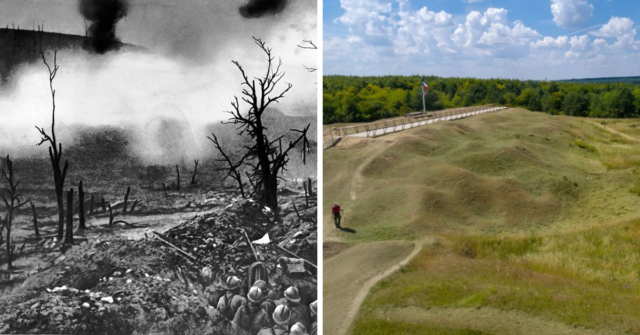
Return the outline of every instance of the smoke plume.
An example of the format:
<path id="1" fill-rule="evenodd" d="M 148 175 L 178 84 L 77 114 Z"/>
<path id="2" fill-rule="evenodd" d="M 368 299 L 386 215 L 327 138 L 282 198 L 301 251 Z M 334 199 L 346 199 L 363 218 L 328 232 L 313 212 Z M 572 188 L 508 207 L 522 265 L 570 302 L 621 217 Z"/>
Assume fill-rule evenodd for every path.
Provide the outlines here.
<path id="1" fill-rule="evenodd" d="M 273 15 L 279 13 L 284 10 L 289 0 L 249 0 L 249 2 L 239 8 L 239 11 L 242 16 L 246 18 L 258 18 L 264 15 L 268 14 Z"/>
<path id="2" fill-rule="evenodd" d="M 88 33 L 91 38 L 92 49 L 98 53 L 104 53 L 110 50 L 116 49 L 119 42 L 116 36 L 116 26 L 117 22 L 127 15 L 129 8 L 129 4 L 128 0 L 79 0 L 79 10 L 85 19 L 91 23 L 88 29 Z"/>

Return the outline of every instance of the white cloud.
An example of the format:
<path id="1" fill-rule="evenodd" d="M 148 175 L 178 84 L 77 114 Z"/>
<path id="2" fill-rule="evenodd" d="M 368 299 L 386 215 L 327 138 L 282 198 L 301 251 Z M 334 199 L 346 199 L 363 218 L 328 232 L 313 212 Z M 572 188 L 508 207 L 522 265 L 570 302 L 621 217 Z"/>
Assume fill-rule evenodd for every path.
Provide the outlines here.
<path id="1" fill-rule="evenodd" d="M 414 9 L 409 0 L 394 0 L 386 1 L 342 0 L 344 15 L 334 21 L 346 27 L 349 32 L 341 37 L 325 35 L 324 49 L 325 73 L 360 74 L 409 74 L 427 68 L 435 74 L 446 76 L 493 76 L 537 78 L 543 73 L 550 78 L 627 75 L 632 72 L 640 74 L 640 42 L 636 38 L 633 20 L 615 17 L 595 31 L 572 36 L 543 36 L 533 28 L 518 20 L 509 20 L 509 12 L 503 8 L 489 8 L 484 11 L 473 11 L 462 17 L 443 11 L 434 11 L 425 6 Z M 586 6 L 585 24 L 591 15 L 593 7 L 585 1 L 554 1 L 554 4 Z M 572 25 L 580 20 L 574 18 Z"/>
<path id="2" fill-rule="evenodd" d="M 593 31 L 590 34 L 594 36 L 603 37 L 619 37 L 631 33 L 635 35 L 635 31 L 633 28 L 634 22 L 628 18 L 612 17 L 609 22 L 602 26 L 599 30 Z"/>
<path id="3" fill-rule="evenodd" d="M 483 1 L 484 0 L 463 0 L 463 2 L 474 4 L 472 3 L 479 3 Z"/>
<path id="4" fill-rule="evenodd" d="M 585 0 L 551 0 L 551 10 L 553 17 L 553 21 L 559 26 L 563 28 L 570 29 L 580 28 L 584 27 L 588 24 L 589 20 L 593 14 L 594 7 Z"/>

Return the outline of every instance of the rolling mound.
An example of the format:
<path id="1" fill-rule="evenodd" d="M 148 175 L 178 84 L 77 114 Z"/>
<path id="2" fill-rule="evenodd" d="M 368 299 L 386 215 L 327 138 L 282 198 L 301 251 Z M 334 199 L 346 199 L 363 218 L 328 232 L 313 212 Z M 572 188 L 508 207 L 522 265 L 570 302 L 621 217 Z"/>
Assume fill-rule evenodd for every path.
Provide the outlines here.
<path id="1" fill-rule="evenodd" d="M 629 187 L 638 181 L 631 165 L 614 169 L 608 167 L 606 160 L 615 157 L 614 151 L 637 150 L 631 140 L 615 142 L 617 135 L 590 120 L 534 113 L 519 109 L 511 109 L 500 113 L 486 114 L 452 122 L 443 122 L 373 139 L 360 140 L 348 139 L 325 153 L 325 208 L 329 208 L 333 201 L 340 201 L 350 226 L 359 232 L 348 237 L 360 240 L 409 238 L 435 232 L 472 232 L 525 231 L 547 227 L 561 228 L 570 225 L 593 225 L 603 218 L 631 218 L 638 212 L 635 208 L 640 202 L 640 197 L 629 191 Z"/>

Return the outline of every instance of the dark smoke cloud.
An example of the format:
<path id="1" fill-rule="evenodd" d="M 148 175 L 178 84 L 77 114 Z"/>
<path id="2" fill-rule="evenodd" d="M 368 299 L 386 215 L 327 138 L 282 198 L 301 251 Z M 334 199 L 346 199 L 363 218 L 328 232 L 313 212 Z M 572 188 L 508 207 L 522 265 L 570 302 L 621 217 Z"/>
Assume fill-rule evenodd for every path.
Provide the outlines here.
<path id="1" fill-rule="evenodd" d="M 268 14 L 273 15 L 282 12 L 286 6 L 289 0 L 249 0 L 249 2 L 239 8 L 239 11 L 242 16 L 246 18 L 258 18 L 264 15 Z"/>
<path id="2" fill-rule="evenodd" d="M 116 36 L 116 26 L 117 22 L 127 15 L 129 8 L 129 4 L 128 0 L 79 0 L 79 10 L 83 17 L 91 23 L 88 28 L 88 32 L 90 37 L 93 50 L 98 53 L 104 53 L 110 50 L 117 48 L 119 41 Z"/>

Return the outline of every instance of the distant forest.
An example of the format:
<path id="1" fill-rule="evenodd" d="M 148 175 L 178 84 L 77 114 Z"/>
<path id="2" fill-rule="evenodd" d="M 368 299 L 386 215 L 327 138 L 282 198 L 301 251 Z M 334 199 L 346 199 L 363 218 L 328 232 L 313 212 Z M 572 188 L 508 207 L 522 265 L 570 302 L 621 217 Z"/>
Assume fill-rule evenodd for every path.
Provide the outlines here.
<path id="1" fill-rule="evenodd" d="M 640 115 L 640 77 L 583 79 L 563 81 L 526 81 L 507 79 L 445 78 L 431 76 L 424 78 L 429 87 L 426 103 L 426 111 L 434 111 L 450 108 L 489 104 L 495 104 L 526 108 L 532 111 L 578 116 L 606 118 L 618 118 L 635 117 Z M 401 116 L 408 112 L 423 111 L 420 76 L 387 76 L 377 77 L 323 76 L 323 123 L 366 122 L 388 117 Z"/>

